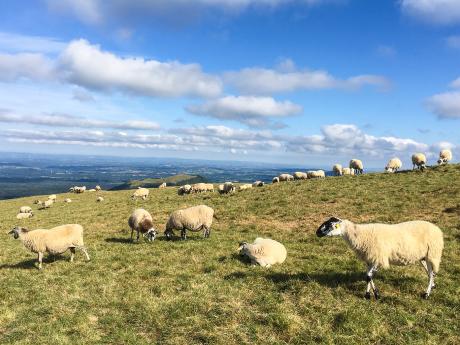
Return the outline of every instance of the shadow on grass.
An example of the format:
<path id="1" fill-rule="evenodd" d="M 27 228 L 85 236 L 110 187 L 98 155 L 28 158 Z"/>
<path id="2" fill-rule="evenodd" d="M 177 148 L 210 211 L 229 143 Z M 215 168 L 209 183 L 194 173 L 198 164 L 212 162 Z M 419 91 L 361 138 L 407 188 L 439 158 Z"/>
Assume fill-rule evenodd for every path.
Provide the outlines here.
<path id="1" fill-rule="evenodd" d="M 111 238 L 106 238 L 105 241 L 111 243 L 136 243 L 136 241 L 132 242 L 130 238 L 117 238 L 113 237 Z"/>
<path id="2" fill-rule="evenodd" d="M 38 261 L 35 257 L 34 259 L 29 259 L 19 262 L 15 264 L 6 264 L 0 265 L 0 269 L 38 269 Z M 51 256 L 45 256 L 42 261 L 43 265 L 49 264 L 59 260 L 69 261 L 69 258 L 61 255 Z"/>

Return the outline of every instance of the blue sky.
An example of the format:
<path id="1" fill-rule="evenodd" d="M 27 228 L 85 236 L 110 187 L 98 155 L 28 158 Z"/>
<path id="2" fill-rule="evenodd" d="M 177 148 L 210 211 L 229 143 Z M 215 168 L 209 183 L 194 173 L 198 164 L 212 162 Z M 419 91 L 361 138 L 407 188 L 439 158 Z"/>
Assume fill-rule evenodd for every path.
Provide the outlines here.
<path id="1" fill-rule="evenodd" d="M 224 159 L 329 166 L 337 162 L 344 164 L 351 158 L 361 158 L 368 167 L 382 167 L 390 157 L 399 156 L 408 168 L 412 152 L 425 152 L 432 163 L 441 148 L 452 148 L 455 159 L 460 155 L 460 2 L 455 0 L 401 0 L 375 1 L 353 0 L 157 0 L 106 1 L 98 0 L 32 0 L 0 3 L 0 144 L 3 151 Z"/>

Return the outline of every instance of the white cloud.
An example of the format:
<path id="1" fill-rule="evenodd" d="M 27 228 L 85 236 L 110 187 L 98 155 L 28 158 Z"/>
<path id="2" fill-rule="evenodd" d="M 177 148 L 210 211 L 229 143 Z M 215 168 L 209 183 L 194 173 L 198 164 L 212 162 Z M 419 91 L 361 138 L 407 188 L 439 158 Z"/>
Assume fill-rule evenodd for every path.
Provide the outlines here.
<path id="1" fill-rule="evenodd" d="M 453 81 L 450 85 L 450 87 L 455 88 L 460 88 L 460 78 L 457 78 L 457 79 Z"/>
<path id="2" fill-rule="evenodd" d="M 235 120 L 253 127 L 264 127 L 270 124 L 267 118 L 292 116 L 302 112 L 302 107 L 289 101 L 277 101 L 270 97 L 238 96 L 226 96 L 215 100 L 211 100 L 199 105 L 190 105 L 185 109 L 193 114 L 227 120 Z"/>
<path id="3" fill-rule="evenodd" d="M 456 0 L 401 0 L 401 5 L 403 12 L 428 22 L 439 24 L 452 24 L 460 22 L 460 1 Z"/>
<path id="4" fill-rule="evenodd" d="M 426 103 L 430 110 L 441 118 L 460 118 L 460 91 L 455 91 L 453 92 L 449 92 L 437 94 L 429 98 Z"/>
<path id="5" fill-rule="evenodd" d="M 45 80 L 54 78 L 53 62 L 49 59 L 41 54 L 33 53 L 5 54 L 0 54 L 0 81 L 12 82 L 22 78 L 36 80 Z"/>
<path id="6" fill-rule="evenodd" d="M 3 51 L 12 52 L 47 53 L 56 53 L 61 51 L 66 47 L 66 43 L 59 40 L 51 37 L 37 36 L 31 36 L 12 33 L 4 32 L 0 32 L 0 46 Z"/>
<path id="7" fill-rule="evenodd" d="M 453 36 L 451 36 L 447 37 L 446 41 L 447 45 L 451 48 L 458 49 L 460 49 L 460 35 L 455 36 L 454 34 Z"/>
<path id="8" fill-rule="evenodd" d="M 96 45 L 92 45 L 84 39 L 71 42 L 59 57 L 59 70 L 67 81 L 83 87 L 103 91 L 119 91 L 155 97 L 172 97 L 187 96 L 212 97 L 220 94 L 222 86 L 219 78 L 204 73 L 198 64 L 183 64 L 177 61 L 165 62 L 140 58 L 121 58 L 109 52 L 103 51 Z"/>

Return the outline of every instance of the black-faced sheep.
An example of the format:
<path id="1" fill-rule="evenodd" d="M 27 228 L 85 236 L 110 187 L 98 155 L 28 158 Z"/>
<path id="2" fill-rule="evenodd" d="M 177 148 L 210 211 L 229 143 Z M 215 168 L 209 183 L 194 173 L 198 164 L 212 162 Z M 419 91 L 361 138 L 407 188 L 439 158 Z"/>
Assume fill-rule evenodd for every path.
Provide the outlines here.
<path id="1" fill-rule="evenodd" d="M 262 187 L 266 184 L 262 181 L 258 181 L 260 180 L 256 181 L 251 185 L 254 187 Z"/>
<path id="2" fill-rule="evenodd" d="M 390 159 L 385 168 L 385 171 L 391 173 L 397 172 L 402 167 L 402 163 L 400 159 L 396 157 Z"/>
<path id="3" fill-rule="evenodd" d="M 171 214 L 166 225 L 166 229 L 164 233 L 168 240 L 174 236 L 174 230 L 181 230 L 181 237 L 184 241 L 186 238 L 186 231 L 189 230 L 195 232 L 203 230 L 204 237 L 207 238 L 210 236 L 212 222 L 215 217 L 213 209 L 205 205 L 196 206 L 176 211 Z"/>
<path id="4" fill-rule="evenodd" d="M 361 160 L 357 159 L 352 159 L 351 161 L 350 159 L 349 167 L 350 169 L 354 169 L 354 171 L 356 175 L 361 174 L 363 174 L 364 170 L 363 164 Z"/>
<path id="5" fill-rule="evenodd" d="M 133 234 L 135 230 L 137 233 L 137 241 L 139 241 L 139 236 L 141 232 L 144 237 L 148 239 L 148 241 L 154 241 L 157 235 L 157 231 L 154 227 L 153 223 L 153 219 L 149 212 L 144 209 L 139 208 L 133 211 L 131 215 L 128 220 L 128 223 L 131 229 L 131 241 L 133 241 Z"/>
<path id="6" fill-rule="evenodd" d="M 447 149 L 443 149 L 445 150 L 440 151 L 439 158 L 437 162 L 439 165 L 446 164 L 452 160 L 452 154 L 451 150 Z"/>
<path id="7" fill-rule="evenodd" d="M 190 194 L 192 190 L 192 186 L 187 184 L 188 185 L 184 185 L 178 188 L 178 195 Z"/>
<path id="8" fill-rule="evenodd" d="M 413 171 L 416 167 L 419 169 L 423 171 L 426 167 L 427 160 L 425 155 L 422 153 L 416 153 L 412 155 Z"/>

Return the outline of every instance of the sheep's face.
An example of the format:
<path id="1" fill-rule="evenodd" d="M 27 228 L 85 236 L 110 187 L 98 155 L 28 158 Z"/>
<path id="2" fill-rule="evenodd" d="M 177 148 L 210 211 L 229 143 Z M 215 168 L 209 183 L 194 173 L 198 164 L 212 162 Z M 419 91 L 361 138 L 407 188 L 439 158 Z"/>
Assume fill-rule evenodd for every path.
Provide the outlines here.
<path id="1" fill-rule="evenodd" d="M 318 237 L 331 236 L 338 236 L 342 235 L 343 230 L 342 227 L 342 220 L 339 220 L 341 219 L 335 217 L 331 217 L 330 219 L 325 222 L 317 229 L 316 233 Z"/>
<path id="2" fill-rule="evenodd" d="M 157 235 L 157 231 L 153 228 L 149 229 L 144 235 L 144 237 L 146 237 L 149 242 L 150 242 L 154 241 Z"/>
<path id="3" fill-rule="evenodd" d="M 238 251 L 240 255 L 245 255 L 247 251 L 247 249 L 248 243 L 246 242 L 242 242 L 240 243 L 239 244 L 239 248 L 236 250 Z"/>
<path id="4" fill-rule="evenodd" d="M 165 230 L 164 234 L 167 239 L 167 240 L 171 240 L 174 234 L 172 230 L 167 230 L 169 229 Z"/>
<path id="5" fill-rule="evenodd" d="M 18 239 L 19 237 L 19 235 L 22 230 L 22 228 L 17 226 L 13 228 L 8 234 L 12 234 L 14 238 L 14 239 Z"/>

